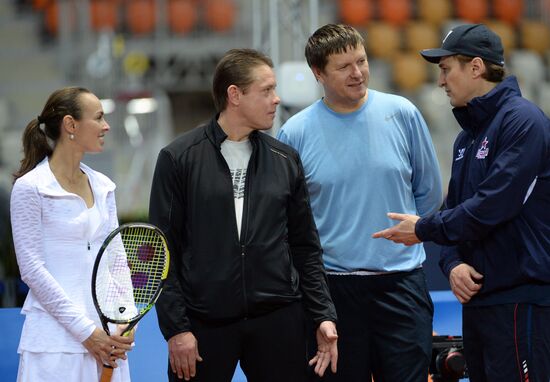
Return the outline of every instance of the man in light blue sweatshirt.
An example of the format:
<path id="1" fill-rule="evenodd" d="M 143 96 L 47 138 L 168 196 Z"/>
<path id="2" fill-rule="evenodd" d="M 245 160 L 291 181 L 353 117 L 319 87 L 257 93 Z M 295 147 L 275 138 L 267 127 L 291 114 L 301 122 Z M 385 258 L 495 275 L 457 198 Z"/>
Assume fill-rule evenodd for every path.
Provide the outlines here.
<path id="1" fill-rule="evenodd" d="M 277 138 L 297 149 L 302 159 L 314 216 L 320 235 L 331 292 L 339 318 L 339 365 L 337 374 L 327 372 L 322 381 L 364 382 L 372 379 L 397 382 L 426 382 L 431 356 L 433 305 L 428 292 L 422 265 L 425 259 L 423 246 L 404 247 L 371 238 L 371 234 L 391 224 L 385 212 L 397 210 L 422 216 L 436 211 L 442 203 L 442 189 L 438 163 L 426 124 L 417 108 L 405 98 L 368 89 L 369 69 L 363 38 L 353 27 L 330 24 L 319 28 L 309 39 L 305 49 L 306 59 L 318 82 L 324 87 L 324 97 L 290 118 L 279 131 Z"/>

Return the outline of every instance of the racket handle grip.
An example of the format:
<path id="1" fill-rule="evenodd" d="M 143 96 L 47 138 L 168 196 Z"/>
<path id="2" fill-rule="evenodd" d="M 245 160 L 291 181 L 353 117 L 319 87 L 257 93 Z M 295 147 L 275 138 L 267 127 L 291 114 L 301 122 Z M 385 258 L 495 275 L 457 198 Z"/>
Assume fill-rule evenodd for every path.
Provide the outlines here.
<path id="1" fill-rule="evenodd" d="M 101 375 L 100 382 L 110 382 L 112 377 L 113 371 L 114 370 L 113 367 L 107 365 L 103 365 L 102 373 Z"/>

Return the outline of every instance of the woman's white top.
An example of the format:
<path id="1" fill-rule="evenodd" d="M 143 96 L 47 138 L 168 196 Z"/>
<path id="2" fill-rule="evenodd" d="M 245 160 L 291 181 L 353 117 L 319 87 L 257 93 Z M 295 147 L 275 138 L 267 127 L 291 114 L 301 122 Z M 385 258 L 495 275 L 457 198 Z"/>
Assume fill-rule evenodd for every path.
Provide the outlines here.
<path id="1" fill-rule="evenodd" d="M 88 209 L 84 200 L 78 195 L 65 191 L 57 181 L 50 168 L 47 157 L 33 169 L 15 182 L 11 196 L 11 219 L 14 243 L 21 276 L 30 289 L 21 312 L 26 315 L 18 351 L 84 353 L 88 352 L 81 343 L 90 336 L 96 327 L 102 327 L 93 303 L 91 293 L 91 278 L 94 261 L 104 239 L 118 224 L 114 192 L 115 184 L 106 176 L 81 163 L 80 168 L 87 176 L 93 192 L 95 211 Z"/>
<path id="2" fill-rule="evenodd" d="M 92 207 L 88 209 L 87 214 L 88 212 L 88 218 L 87 237 L 91 237 L 101 225 L 102 223 L 101 219 L 101 215 L 97 206 L 97 202 L 96 204 L 95 201 Z"/>

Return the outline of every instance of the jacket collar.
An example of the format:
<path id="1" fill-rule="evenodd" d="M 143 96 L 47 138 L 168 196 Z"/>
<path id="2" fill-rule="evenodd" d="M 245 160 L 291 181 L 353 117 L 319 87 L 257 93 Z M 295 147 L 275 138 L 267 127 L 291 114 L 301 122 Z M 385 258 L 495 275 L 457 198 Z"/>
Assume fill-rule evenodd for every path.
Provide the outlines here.
<path id="1" fill-rule="evenodd" d="M 205 128 L 205 133 L 208 138 L 220 151 L 221 145 L 226 138 L 227 140 L 227 135 L 218 123 L 219 113 L 218 113 L 208 122 Z M 258 131 L 253 131 L 249 136 L 250 141 L 254 144 L 258 135 Z"/>
<path id="2" fill-rule="evenodd" d="M 49 163 L 49 158 L 45 157 L 29 174 L 33 173 L 33 177 L 40 192 L 47 195 L 54 196 L 65 196 L 69 193 L 61 187 L 50 168 Z M 106 193 L 114 191 L 116 187 L 114 183 L 105 176 L 98 173 L 85 164 L 80 163 L 80 167 L 83 172 L 85 172 L 95 193 L 98 197 L 104 193 Z"/>
<path id="3" fill-rule="evenodd" d="M 506 78 L 485 95 L 473 98 L 465 107 L 453 108 L 453 114 L 460 125 L 465 131 L 474 132 L 484 127 L 487 121 L 491 120 L 494 116 L 511 97 L 521 97 L 521 92 L 517 80 L 515 76 L 510 76 Z"/>
<path id="4" fill-rule="evenodd" d="M 219 113 L 217 113 L 208 123 L 206 126 L 205 131 L 208 138 L 218 149 L 221 149 L 221 144 L 227 137 L 227 136 L 217 121 L 219 117 Z"/>

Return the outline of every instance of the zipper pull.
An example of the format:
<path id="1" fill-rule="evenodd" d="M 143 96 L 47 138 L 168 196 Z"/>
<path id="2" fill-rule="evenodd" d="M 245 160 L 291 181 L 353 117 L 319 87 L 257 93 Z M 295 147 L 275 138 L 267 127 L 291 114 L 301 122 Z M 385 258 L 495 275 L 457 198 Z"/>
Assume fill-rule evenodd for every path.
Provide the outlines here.
<path id="1" fill-rule="evenodd" d="M 89 240 L 87 243 L 87 249 L 90 250 L 91 246 Z"/>

